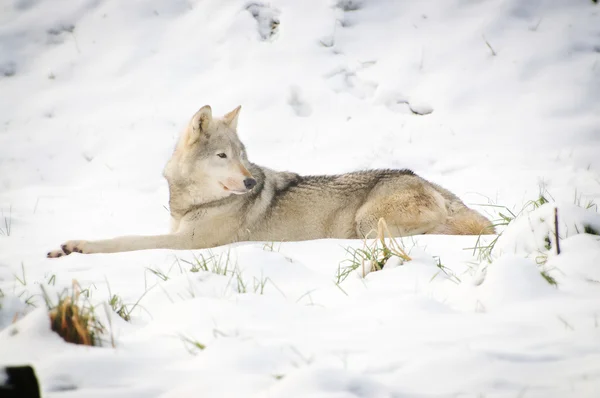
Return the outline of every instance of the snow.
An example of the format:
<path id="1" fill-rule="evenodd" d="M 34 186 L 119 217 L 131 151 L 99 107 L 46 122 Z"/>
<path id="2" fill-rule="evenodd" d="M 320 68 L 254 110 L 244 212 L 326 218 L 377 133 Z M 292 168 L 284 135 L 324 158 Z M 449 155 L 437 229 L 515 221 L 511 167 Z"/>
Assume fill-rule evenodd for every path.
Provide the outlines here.
<path id="1" fill-rule="evenodd" d="M 594 231 L 600 231 L 600 214 L 578 206 L 565 204 L 559 207 L 555 215 L 556 204 L 546 203 L 533 211 L 522 214 L 515 220 L 512 228 L 505 233 L 499 238 L 498 249 L 499 253 L 512 251 L 526 253 L 542 250 L 546 245 L 556 247 L 555 218 L 558 223 L 558 228 L 560 240 L 582 233 L 589 227 Z"/>
<path id="2" fill-rule="evenodd" d="M 600 217 L 592 203 L 600 203 L 600 9 L 590 1 L 449 0 L 273 1 L 268 3 L 208 0 L 126 2 L 89 0 L 57 3 L 47 0 L 13 0 L 0 6 L 0 365 L 33 363 L 46 397 L 438 397 L 596 397 L 600 388 L 600 241 L 597 235 L 583 233 L 586 225 L 599 231 Z M 488 260 L 478 257 L 477 237 L 421 236 L 401 239 L 413 260 L 401 265 L 393 259 L 381 270 L 362 277 L 358 270 L 336 286 L 338 270 L 347 264 L 347 247 L 361 248 L 364 242 L 335 240 L 279 243 L 244 243 L 193 252 L 164 250 L 45 259 L 45 253 L 66 240 L 164 233 L 169 227 L 168 190 L 161 173 L 182 128 L 196 110 L 207 103 L 220 115 L 242 104 L 239 132 L 253 163 L 308 174 L 338 173 L 367 168 L 408 168 L 456 193 L 469 205 L 494 219 L 511 211 L 517 216 L 498 237 L 483 237 L 480 246 L 495 243 Z M 77 279 L 108 329 L 102 348 L 68 345 L 50 330 L 40 285 L 54 297 Z M 131 322 L 126 322 L 104 305 L 116 293 L 131 312 Z M 229 266 L 227 274 L 191 268 L 200 255 L 220 260 L 208 266 Z M 558 209 L 561 254 L 556 255 L 554 208 Z M 538 198 L 541 190 L 550 202 L 536 209 L 529 202 Z M 207 346 L 200 351 L 189 340 Z M 552 286 L 540 273 L 556 280 Z"/>

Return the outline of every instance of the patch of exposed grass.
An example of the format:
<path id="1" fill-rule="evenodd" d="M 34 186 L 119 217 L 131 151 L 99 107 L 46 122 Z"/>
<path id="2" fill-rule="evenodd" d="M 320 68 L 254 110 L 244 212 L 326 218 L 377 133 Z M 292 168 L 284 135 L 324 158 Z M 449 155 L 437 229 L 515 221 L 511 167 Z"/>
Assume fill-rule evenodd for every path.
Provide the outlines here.
<path id="1" fill-rule="evenodd" d="M 473 247 L 466 248 L 463 250 L 473 250 L 473 256 L 476 256 L 479 263 L 486 261 L 491 264 L 492 258 L 491 254 L 501 234 L 500 232 L 497 236 L 485 245 L 482 238 L 488 235 L 479 235 Z M 494 228 L 500 226 L 508 226 L 517 216 L 510 209 L 505 206 L 501 206 L 493 204 L 479 204 L 483 206 L 505 209 L 508 215 L 499 211 L 498 214 L 499 218 L 491 222 Z"/>
<path id="2" fill-rule="evenodd" d="M 22 261 L 21 263 L 21 269 L 22 273 L 21 274 L 21 278 L 15 274 L 15 278 L 22 286 L 26 286 L 27 284 L 26 276 L 25 271 L 24 263 Z"/>
<path id="3" fill-rule="evenodd" d="M 193 355 L 197 355 L 198 351 L 203 351 L 206 347 L 206 346 L 195 339 L 194 339 L 183 334 L 178 335 L 180 339 L 184 344 L 184 346 L 189 353 Z"/>
<path id="4" fill-rule="evenodd" d="M 58 302 L 54 304 L 42 285 L 41 287 L 49 314 L 51 326 L 51 329 L 67 342 L 77 344 L 92 346 L 96 346 L 100 345 L 100 340 L 99 335 L 105 332 L 105 328 L 95 316 L 94 309 L 86 299 L 82 299 L 84 296 L 78 283 L 74 281 L 70 294 L 67 290 L 58 295 Z"/>
<path id="5" fill-rule="evenodd" d="M 283 294 L 273 283 L 268 277 L 253 277 L 251 287 L 249 286 L 237 264 L 234 263 L 230 250 L 226 252 L 222 253 L 218 256 L 209 251 L 207 256 L 201 253 L 197 256 L 193 254 L 194 260 L 190 261 L 183 259 L 180 261 L 191 265 L 190 272 L 198 272 L 202 271 L 230 277 L 227 287 L 235 285 L 235 290 L 239 293 L 247 293 L 250 291 L 257 294 L 264 294 L 265 288 L 269 282 Z M 276 251 L 273 242 L 265 243 L 263 249 L 267 251 Z"/>
<path id="6" fill-rule="evenodd" d="M 241 271 L 236 267 L 232 272 L 232 274 L 227 286 L 232 285 L 230 284 L 235 283 L 236 290 L 238 293 L 245 294 L 249 292 L 248 282 L 244 279 Z M 252 289 L 250 291 L 256 294 L 263 295 L 266 287 L 267 283 L 270 282 L 283 294 L 272 282 L 270 278 L 262 276 L 259 278 L 253 276 L 252 283 Z"/>
<path id="7" fill-rule="evenodd" d="M 584 232 L 588 234 L 596 235 L 600 235 L 600 232 L 591 226 L 589 225 L 584 225 Z"/>
<path id="8" fill-rule="evenodd" d="M 9 206 L 8 216 L 5 216 L 4 211 L 4 210 L 0 211 L 3 219 L 3 223 L 2 221 L 3 226 L 0 226 L 0 235 L 9 236 L 11 235 L 12 229 L 12 206 Z"/>
<path id="9" fill-rule="evenodd" d="M 15 281 L 19 283 L 24 289 L 17 293 L 16 284 L 13 292 L 18 298 L 22 300 L 27 307 L 37 308 L 36 302 L 37 294 L 31 294 L 27 288 L 27 281 L 24 263 L 21 261 L 21 274 L 20 278 L 17 274 L 13 274 Z M 1 298 L 4 295 L 0 295 Z"/>
<path id="10" fill-rule="evenodd" d="M 556 279 L 553 278 L 547 271 L 543 270 L 544 271 L 540 271 L 541 276 L 551 285 L 553 286 L 557 286 L 558 285 Z"/>
<path id="11" fill-rule="evenodd" d="M 391 255 L 388 251 L 375 245 L 362 248 L 347 247 L 345 250 L 349 257 L 340 263 L 336 277 L 336 283 L 341 283 L 353 272 L 357 269 L 361 268 L 363 277 L 370 272 L 381 270 Z M 343 263 L 349 264 L 343 267 L 342 266 Z"/>
<path id="12" fill-rule="evenodd" d="M 544 242 L 545 242 L 544 246 L 546 250 L 550 250 L 551 248 L 551 242 L 549 234 L 544 237 Z"/>
<path id="13" fill-rule="evenodd" d="M 269 242 L 265 242 L 263 246 L 263 250 L 266 251 L 275 252 L 279 252 L 281 247 L 281 242 L 276 242 L 273 241 Z"/>
<path id="14" fill-rule="evenodd" d="M 595 202 L 594 200 L 590 199 L 589 198 L 584 200 L 583 194 L 582 194 L 576 190 L 575 189 L 574 200 L 574 204 L 587 210 L 594 209 L 597 213 L 598 211 L 598 206 Z"/>
<path id="15" fill-rule="evenodd" d="M 235 280 L 238 294 L 239 293 L 247 293 L 247 286 L 243 278 L 243 276 L 240 270 L 236 268 L 230 281 L 231 283 L 231 280 Z"/>
<path id="16" fill-rule="evenodd" d="M 528 201 L 524 204 L 522 209 L 516 214 L 506 207 L 493 204 L 485 205 L 481 205 L 505 209 L 506 214 L 500 211 L 498 213 L 499 218 L 493 221 L 494 226 L 507 226 L 520 215 L 526 211 L 532 211 L 549 202 L 546 196 L 553 197 L 540 185 L 540 192 L 537 199 Z M 478 263 L 487 262 L 488 264 L 493 261 L 492 252 L 498 240 L 502 233 L 500 233 L 487 244 L 483 244 L 482 235 L 479 235 L 474 246 L 464 250 L 473 250 L 473 255 L 476 255 Z M 540 274 L 550 285 L 557 286 L 556 280 L 545 270 L 541 270 Z M 541 267 L 545 264 L 548 258 L 547 252 L 536 255 L 536 263 Z M 548 252 L 551 248 L 551 244 L 550 235 L 545 236 L 545 248 Z"/>
<path id="17" fill-rule="evenodd" d="M 201 253 L 197 256 L 193 254 L 194 260 L 193 262 L 181 259 L 181 261 L 190 265 L 191 267 L 190 271 L 195 272 L 204 271 L 226 276 L 232 274 L 236 266 L 232 266 L 232 260 L 230 250 L 225 253 L 222 253 L 218 256 L 209 251 L 208 252 L 208 257 Z"/>
<path id="18" fill-rule="evenodd" d="M 262 274 L 260 278 L 254 277 L 253 278 L 253 293 L 263 295 L 264 293 L 265 288 L 266 284 L 271 280 L 267 277 L 263 277 Z"/>
<path id="19" fill-rule="evenodd" d="M 399 258 L 401 263 L 411 260 L 402 247 L 390 232 L 384 219 L 380 218 L 378 222 L 378 227 L 377 231 L 372 231 L 363 239 L 363 248 L 357 248 L 349 247 L 345 249 L 349 257 L 340 263 L 336 276 L 336 284 L 338 285 L 346 279 L 355 270 L 360 269 L 363 277 L 367 275 L 369 272 L 381 270 L 390 258 L 395 257 Z M 376 239 L 369 243 L 369 237 L 376 233 Z M 386 244 L 386 234 L 389 239 Z M 348 264 L 343 267 L 342 264 Z"/>
<path id="20" fill-rule="evenodd" d="M 457 284 L 459 284 L 461 281 L 452 270 L 446 267 L 442 264 L 441 259 L 439 256 L 433 256 L 436 261 L 436 266 L 438 267 L 440 271 L 433 275 L 430 281 L 434 280 L 440 273 L 444 273 L 448 279 Z"/>
<path id="21" fill-rule="evenodd" d="M 507 213 L 498 212 L 499 219 L 494 220 L 494 226 L 507 226 L 516 218 L 523 213 L 527 211 L 532 211 L 548 203 L 555 201 L 543 184 L 540 187 L 538 199 L 530 200 L 525 203 L 520 211 L 516 214 L 506 207 L 493 204 L 481 204 L 481 206 L 486 206 L 505 209 Z M 502 233 L 499 233 L 489 244 L 483 244 L 480 234 L 474 247 L 464 249 L 467 250 L 473 250 L 473 255 L 477 255 L 478 263 L 485 261 L 492 263 L 492 251 Z M 553 249 L 550 234 L 544 236 L 544 247 L 545 251 L 540 251 L 535 259 L 538 266 L 543 267 L 546 263 L 548 259 L 548 252 Z M 582 195 L 576 191 L 573 203 L 577 206 L 589 210 L 599 211 L 596 203 L 590 199 L 584 200 Z M 554 236 L 556 243 L 556 255 L 560 254 L 560 240 L 558 228 L 558 209 L 555 207 L 554 218 Z M 551 276 L 547 270 L 541 269 L 540 274 L 550 285 L 557 286 L 557 280 Z M 584 225 L 584 232 L 589 234 L 600 235 L 599 231 L 589 225 Z"/>
<path id="22" fill-rule="evenodd" d="M 22 299 L 26 306 L 34 308 L 37 308 L 36 302 L 35 297 L 36 299 L 36 294 L 31 294 L 26 290 L 20 292 L 17 296 L 21 299 Z"/>
<path id="23" fill-rule="evenodd" d="M 515 213 L 505 206 L 493 204 L 478 204 L 481 206 L 503 209 L 504 211 L 498 211 L 498 218 L 492 221 L 494 227 L 502 226 L 506 227 L 515 219 L 523 213 L 527 211 L 532 211 L 549 202 L 548 197 L 553 198 L 542 184 L 537 199 L 528 201 L 523 205 L 522 209 L 515 214 Z M 498 240 L 502 233 L 500 233 L 486 245 L 481 238 L 486 235 L 479 235 L 474 246 L 473 247 L 465 248 L 465 250 L 473 250 L 473 256 L 477 256 L 478 263 L 485 261 L 491 264 L 492 260 L 492 252 Z"/>
<path id="24" fill-rule="evenodd" d="M 150 271 L 150 272 L 163 281 L 167 281 L 169 278 L 170 277 L 161 270 L 157 268 L 156 269 L 148 267 L 146 267 L 146 270 Z"/>
<path id="25" fill-rule="evenodd" d="M 106 302 L 112 311 L 118 315 L 124 320 L 128 322 L 131 321 L 131 315 L 134 310 L 139 307 L 147 312 L 140 304 L 141 301 L 148 292 L 158 285 L 158 283 L 147 289 L 141 295 L 136 301 L 135 303 L 131 304 L 125 303 L 121 297 L 117 294 L 113 294 L 107 281 L 106 281 L 108 292 L 109 298 Z"/>
<path id="26" fill-rule="evenodd" d="M 121 298 L 116 294 L 110 296 L 108 303 L 111 309 L 118 315 L 123 319 L 128 322 L 131 320 L 130 313 L 131 312 L 127 310 L 127 306 L 123 302 Z"/>

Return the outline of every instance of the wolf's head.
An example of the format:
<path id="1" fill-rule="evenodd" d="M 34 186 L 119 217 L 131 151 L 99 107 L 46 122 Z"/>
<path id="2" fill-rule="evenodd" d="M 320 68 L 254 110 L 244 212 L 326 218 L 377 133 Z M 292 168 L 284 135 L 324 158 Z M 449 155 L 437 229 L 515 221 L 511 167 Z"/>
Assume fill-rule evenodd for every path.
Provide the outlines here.
<path id="1" fill-rule="evenodd" d="M 181 195 L 190 196 L 194 204 L 204 203 L 224 198 L 233 194 L 240 195 L 250 192 L 257 182 L 248 170 L 248 160 L 244 145 L 240 142 L 236 131 L 238 118 L 241 107 L 239 106 L 232 111 L 220 118 L 213 118 L 211 107 L 207 105 L 196 112 L 180 138 L 172 157 L 166 165 L 164 174 L 169 182 L 172 196 L 174 188 Z"/>

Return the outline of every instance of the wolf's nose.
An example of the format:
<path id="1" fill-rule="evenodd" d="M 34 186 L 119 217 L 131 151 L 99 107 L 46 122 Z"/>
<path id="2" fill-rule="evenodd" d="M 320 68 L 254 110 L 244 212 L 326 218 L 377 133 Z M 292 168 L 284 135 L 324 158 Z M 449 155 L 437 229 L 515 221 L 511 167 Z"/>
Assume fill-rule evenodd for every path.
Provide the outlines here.
<path id="1" fill-rule="evenodd" d="M 244 180 L 244 184 L 247 189 L 250 190 L 256 185 L 256 180 L 252 178 L 247 178 Z"/>

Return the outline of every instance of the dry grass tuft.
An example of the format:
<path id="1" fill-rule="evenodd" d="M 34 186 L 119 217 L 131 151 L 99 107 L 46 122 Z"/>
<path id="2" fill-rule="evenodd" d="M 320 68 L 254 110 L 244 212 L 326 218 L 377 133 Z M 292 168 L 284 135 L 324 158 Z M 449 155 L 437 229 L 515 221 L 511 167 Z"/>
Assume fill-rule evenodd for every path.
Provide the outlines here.
<path id="1" fill-rule="evenodd" d="M 44 296 L 49 313 L 51 324 L 51 329 L 69 343 L 92 346 L 96 346 L 100 345 L 99 335 L 105 331 L 104 327 L 96 317 L 94 313 L 94 309 L 82 295 L 80 285 L 74 280 L 71 294 L 66 290 L 58 296 L 58 303 L 54 305 L 44 289 Z"/>
<path id="2" fill-rule="evenodd" d="M 360 269 L 363 277 L 370 272 L 381 270 L 388 260 L 392 257 L 398 257 L 402 263 L 407 261 L 411 261 L 411 257 L 406 253 L 390 231 L 384 219 L 380 218 L 378 222 L 378 228 L 369 232 L 363 241 L 363 247 L 358 249 L 350 247 L 346 249 L 350 257 L 342 262 L 350 265 L 343 267 L 339 266 L 336 277 L 338 285 L 348 277 L 351 272 Z M 369 240 L 373 234 L 377 238 L 370 242 Z M 386 242 L 386 235 L 389 240 Z"/>

